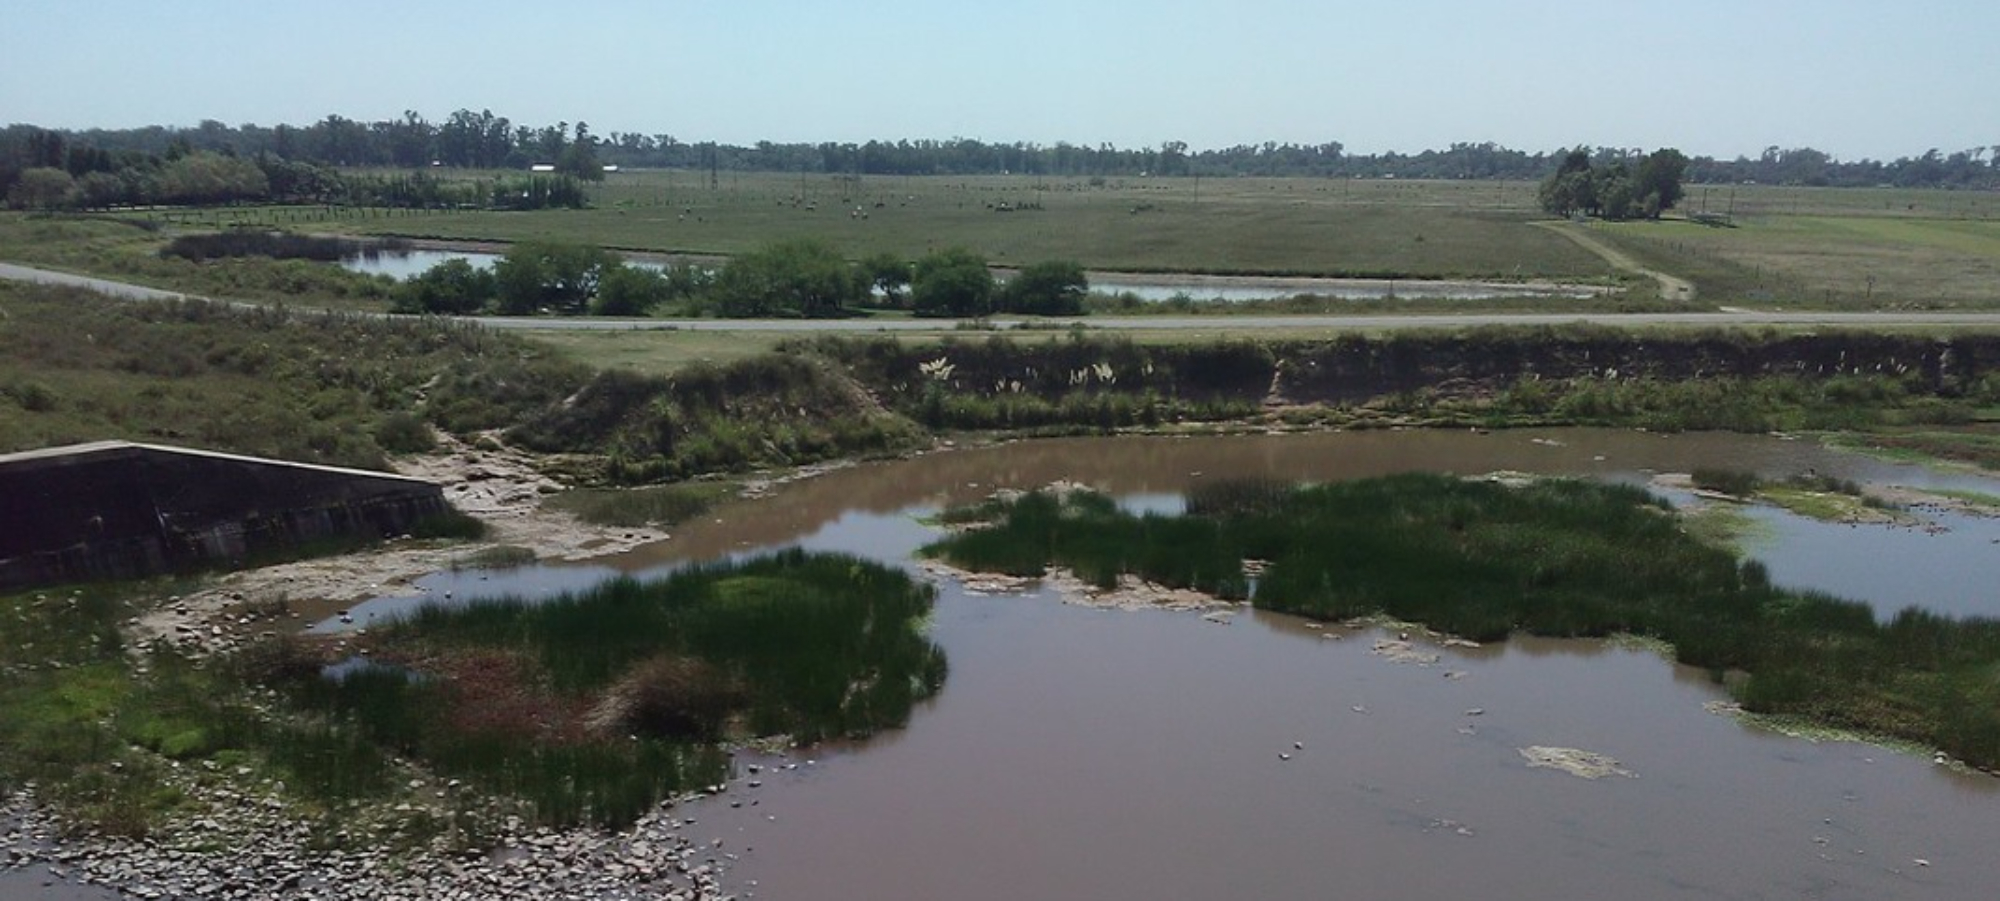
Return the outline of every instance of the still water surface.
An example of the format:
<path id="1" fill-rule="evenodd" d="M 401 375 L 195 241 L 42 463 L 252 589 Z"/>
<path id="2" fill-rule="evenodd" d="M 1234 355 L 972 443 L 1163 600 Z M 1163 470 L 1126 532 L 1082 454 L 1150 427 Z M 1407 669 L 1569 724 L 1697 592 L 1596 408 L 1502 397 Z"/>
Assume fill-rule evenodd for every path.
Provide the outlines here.
<path id="1" fill-rule="evenodd" d="M 1991 899 L 2000 880 L 2000 779 L 1954 773 L 1923 758 L 1857 742 L 1808 742 L 1760 731 L 1703 708 L 1724 696 L 1703 673 L 1606 643 L 1521 639 L 1476 649 L 1438 647 L 1436 665 L 1395 664 L 1369 650 L 1374 632 L 1312 629 L 1296 619 L 1247 612 L 1220 626 L 1193 614 L 1106 611 L 1067 606 L 1049 595 L 976 596 L 944 583 L 931 630 L 952 663 L 945 690 L 913 714 L 909 727 L 854 746 L 817 748 L 762 764 L 813 761 L 684 809 L 733 855 L 731 882 L 747 896 L 790 899 L 1259 898 L 1853 898 Z M 422 584 L 432 595 L 580 587 L 615 571 L 657 574 L 683 562 L 793 543 L 902 563 L 934 533 L 916 517 L 940 506 L 1067 478 L 1157 507 L 1204 479 L 1252 475 L 1320 481 L 1413 470 L 1471 473 L 1513 470 L 1632 480 L 1701 465 L 1995 491 L 1993 483 L 1831 452 L 1806 442 L 1757 437 L 1570 430 L 1493 433 L 1394 432 L 1218 438 L 1133 438 L 1038 441 L 859 466 L 780 487 L 772 498 L 720 510 L 663 543 L 591 565 L 440 575 Z M 1887 527 L 1827 527 L 1760 512 L 1776 524 L 1760 553 L 1780 583 L 1821 585 L 1887 609 L 1918 602 L 1959 614 L 1994 614 L 1994 522 L 1959 516 L 1941 536 Z M 1539 744 L 1610 754 L 1635 775 L 1591 781 L 1528 765 L 1518 749 Z M 383 599 L 355 610 L 359 618 L 389 615 L 409 600 Z"/>
<path id="2" fill-rule="evenodd" d="M 1367 300 L 1388 298 L 1474 300 L 1528 295 L 1573 298 L 1589 297 L 1598 292 L 1594 288 L 1513 285 L 1413 280 L 1236 278 L 1199 276 L 1163 276 L 1153 280 L 1130 274 L 1108 278 L 1094 277 L 1091 281 L 1092 292 L 1110 295 L 1130 294 L 1145 302 L 1161 302 L 1183 297 L 1195 301 L 1221 300 L 1234 302 L 1285 298 L 1303 294 L 1338 300 Z M 490 268 L 500 255 L 478 251 L 414 250 L 401 253 L 383 253 L 347 258 L 342 265 L 354 271 L 407 279 L 451 259 L 465 259 L 477 268 Z M 657 270 L 665 267 L 658 262 L 628 257 L 628 264 Z"/>

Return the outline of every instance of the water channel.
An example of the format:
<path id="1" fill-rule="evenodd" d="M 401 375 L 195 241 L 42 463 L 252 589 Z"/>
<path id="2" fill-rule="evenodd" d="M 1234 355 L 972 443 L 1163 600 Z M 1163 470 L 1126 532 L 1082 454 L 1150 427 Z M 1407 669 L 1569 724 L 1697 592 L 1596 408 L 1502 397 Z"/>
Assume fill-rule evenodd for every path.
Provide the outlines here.
<path id="1" fill-rule="evenodd" d="M 1599 290 L 1588 286 L 1516 285 L 1452 281 L 1237 277 L 1189 275 L 1143 276 L 1132 272 L 1113 275 L 1101 274 L 1091 276 L 1091 291 L 1107 295 L 1132 295 L 1142 302 L 1161 302 L 1184 298 L 1195 301 L 1219 300 L 1233 302 L 1286 298 L 1302 294 L 1338 300 L 1368 300 L 1389 298 L 1471 300 L 1526 296 L 1577 298 L 1593 296 Z M 406 279 L 452 259 L 465 259 L 477 268 L 490 268 L 500 255 L 475 251 L 418 249 L 402 252 L 351 257 L 342 263 L 351 270 Z M 627 258 L 630 264 L 658 270 L 666 264 L 643 258 Z"/>
<path id="2" fill-rule="evenodd" d="M 981 596 L 944 581 L 931 630 L 952 665 L 944 691 L 915 712 L 908 727 L 862 743 L 738 761 L 770 767 L 760 781 L 682 808 L 735 859 L 729 879 L 744 897 L 791 899 L 1258 898 L 1689 898 L 1990 899 L 1999 880 L 2000 778 L 1956 772 L 1919 755 L 1857 742 L 1814 742 L 1768 732 L 1707 709 L 1726 695 L 1706 676 L 1646 651 L 1599 642 L 1520 639 L 1478 648 L 1434 646 L 1435 664 L 1397 663 L 1370 651 L 1374 634 L 1245 611 L 1222 625 L 1194 613 L 1111 611 L 1068 605 L 1048 593 Z M 549 592 L 624 572 L 656 575 L 684 562 L 795 544 L 911 565 L 911 552 L 935 534 L 918 517 L 942 506 L 1067 478 L 1151 508 L 1171 508 L 1191 484 L 1232 475 L 1327 481 L 1418 469 L 1472 474 L 1508 470 L 1644 482 L 1653 473 L 1722 465 L 1781 477 L 1808 470 L 1868 482 L 2000 492 L 1992 481 L 1868 459 L 1773 437 L 1568 430 L 1049 440 L 954 451 L 833 471 L 685 524 L 669 541 L 589 564 L 440 574 L 420 583 L 427 596 Z M 1779 583 L 1825 588 L 1890 611 L 1913 602 L 1957 615 L 2000 615 L 2000 522 L 1945 516 L 1942 533 L 1903 526 L 1832 526 L 1758 510 L 1767 525 L 1757 551 Z M 1527 763 L 1522 747 L 1578 748 L 1611 756 L 1629 773 L 1591 781 Z M 352 611 L 363 626 L 417 599 L 384 597 Z"/>

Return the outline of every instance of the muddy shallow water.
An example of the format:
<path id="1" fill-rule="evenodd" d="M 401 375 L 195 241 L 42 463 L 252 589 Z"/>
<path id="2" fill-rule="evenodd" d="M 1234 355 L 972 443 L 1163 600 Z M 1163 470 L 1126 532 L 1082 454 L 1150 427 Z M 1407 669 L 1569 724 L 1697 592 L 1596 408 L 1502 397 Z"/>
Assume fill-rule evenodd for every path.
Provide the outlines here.
<path id="1" fill-rule="evenodd" d="M 1045 594 L 977 596 L 945 581 L 931 631 L 950 657 L 950 680 L 904 729 L 852 747 L 806 749 L 790 760 L 742 757 L 745 776 L 730 793 L 688 809 L 734 855 L 729 881 L 747 897 L 801 899 L 1097 897 L 1434 898 L 1991 898 L 1999 880 L 2000 780 L 1936 766 L 1926 757 L 1855 742 L 1809 742 L 1756 729 L 1705 707 L 1726 697 L 1706 676 L 1645 651 L 1592 642 L 1522 639 L 1480 648 L 1447 647 L 1412 635 L 1434 664 L 1395 663 L 1371 647 L 1382 635 L 1244 611 L 1220 625 L 1193 613 L 1107 611 L 1071 606 Z M 1760 437 L 1568 430 L 1485 434 L 1424 432 L 1041 441 L 837 470 L 681 527 L 672 540 L 591 565 L 438 575 L 421 583 L 432 597 L 581 586 L 614 571 L 659 572 L 683 561 L 794 543 L 904 563 L 933 533 L 916 517 L 941 505 L 1069 478 L 1150 506 L 1172 507 L 1178 494 L 1203 479 L 1249 475 L 1325 481 L 1416 469 L 1470 473 L 1513 469 L 1632 480 L 1701 465 L 1995 491 L 1990 482 L 1827 451 L 1811 443 Z M 1947 612 L 2000 614 L 1994 595 L 1995 522 L 1958 516 L 1943 534 L 1887 526 L 1825 526 L 1761 511 L 1774 525 L 1759 550 L 1777 581 L 1826 588 L 1888 608 L 1936 598 Z M 1531 765 L 1521 750 L 1542 745 L 1605 754 L 1630 774 L 1591 780 Z M 409 604 L 409 599 L 382 599 L 354 609 L 361 625 Z M 796 770 L 766 769 L 749 788 L 748 767 L 806 762 Z"/>

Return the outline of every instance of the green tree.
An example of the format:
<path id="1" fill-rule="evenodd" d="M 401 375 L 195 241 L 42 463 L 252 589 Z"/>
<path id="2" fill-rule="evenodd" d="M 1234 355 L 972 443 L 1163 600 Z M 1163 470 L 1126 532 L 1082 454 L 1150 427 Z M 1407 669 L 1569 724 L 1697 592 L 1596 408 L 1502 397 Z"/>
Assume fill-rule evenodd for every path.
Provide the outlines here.
<path id="1" fill-rule="evenodd" d="M 1606 167 L 1594 170 L 1592 176 L 1593 191 L 1596 199 L 1596 208 L 1589 211 L 1606 219 L 1619 220 L 1634 218 L 1638 213 L 1638 190 L 1629 168 L 1621 161 Z"/>
<path id="2" fill-rule="evenodd" d="M 465 258 L 452 258 L 405 280 L 397 286 L 392 296 L 392 311 L 398 313 L 454 315 L 478 314 L 500 293 L 494 272 L 472 266 Z"/>
<path id="3" fill-rule="evenodd" d="M 596 139 L 589 134 L 587 123 L 578 122 L 575 128 L 575 138 L 562 148 L 556 157 L 555 165 L 557 171 L 587 181 L 602 181 L 604 177 L 603 169 L 595 153 Z"/>
<path id="4" fill-rule="evenodd" d="M 1083 301 L 1088 293 L 1088 281 L 1081 264 L 1071 261 L 1044 261 L 1026 267 L 1001 287 L 997 307 L 1000 311 L 1049 316 L 1071 316 L 1083 313 Z"/>
<path id="5" fill-rule="evenodd" d="M 1638 167 L 1636 188 L 1642 213 L 1648 217 L 1656 219 L 1665 211 L 1673 208 L 1684 195 L 1683 182 L 1689 161 L 1685 155 L 1673 148 L 1663 148 L 1649 155 Z"/>
<path id="6" fill-rule="evenodd" d="M 1661 148 L 1639 162 L 1636 172 L 1622 159 L 1601 167 L 1593 165 L 1588 147 L 1579 147 L 1567 152 L 1557 170 L 1541 183 L 1538 194 L 1543 211 L 1566 217 L 1580 213 L 1616 220 L 1641 217 L 1656 218 L 1675 205 L 1684 194 L 1683 180 L 1690 161 L 1678 149 Z"/>
<path id="7" fill-rule="evenodd" d="M 709 291 L 719 315 L 735 318 L 777 316 L 832 317 L 842 315 L 846 307 L 859 303 L 867 291 L 860 274 L 827 243 L 809 239 L 775 243 L 730 259 Z"/>
<path id="8" fill-rule="evenodd" d="M 617 264 L 604 273 L 595 298 L 591 303 L 590 311 L 593 315 L 634 317 L 647 315 L 671 297 L 674 289 L 666 275 L 655 269 L 627 264 Z"/>
<path id="9" fill-rule="evenodd" d="M 950 248 L 930 253 L 915 263 L 912 280 L 912 299 L 914 311 L 920 316 L 984 316 L 992 311 L 993 278 L 984 258 L 966 248 Z"/>
<path id="10" fill-rule="evenodd" d="M 1591 153 L 1589 147 L 1579 146 L 1566 152 L 1558 169 L 1541 183 L 1538 194 L 1541 206 L 1545 212 L 1566 218 L 1576 214 L 1595 212 L 1597 204 L 1592 175 Z"/>
<path id="11" fill-rule="evenodd" d="M 224 203 L 265 198 L 269 192 L 269 181 L 263 170 L 250 160 L 227 156 L 209 151 L 196 151 L 176 158 L 161 167 L 157 181 L 158 200 L 165 202 L 195 204 Z"/>
<path id="12" fill-rule="evenodd" d="M 514 247 L 495 264 L 494 273 L 498 289 L 499 311 L 508 315 L 524 315 L 546 310 L 562 315 L 575 315 L 584 312 L 606 271 L 620 264 L 611 254 L 594 246 L 561 242 L 527 242 Z"/>
<path id="13" fill-rule="evenodd" d="M 889 252 L 881 252 L 864 259 L 858 265 L 858 269 L 873 291 L 879 294 L 879 305 L 891 308 L 902 308 L 906 303 L 905 291 L 911 282 L 912 268 L 909 262 Z"/>
<path id="14" fill-rule="evenodd" d="M 33 167 L 21 171 L 19 179 L 7 192 L 8 205 L 23 209 L 51 210 L 71 205 L 75 194 L 75 184 L 73 178 L 64 170 L 51 167 Z"/>

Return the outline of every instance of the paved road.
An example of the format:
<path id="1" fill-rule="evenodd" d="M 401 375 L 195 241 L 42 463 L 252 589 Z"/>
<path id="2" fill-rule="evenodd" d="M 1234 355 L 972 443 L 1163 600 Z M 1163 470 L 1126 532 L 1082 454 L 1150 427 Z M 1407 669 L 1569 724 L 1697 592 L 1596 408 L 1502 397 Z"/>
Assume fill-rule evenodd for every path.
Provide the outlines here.
<path id="1" fill-rule="evenodd" d="M 1070 320 L 989 319 L 995 329 L 1014 329 L 1028 324 L 1040 329 L 1063 329 L 1074 325 L 1096 330 L 1250 330 L 1455 328 L 1489 325 L 1552 325 L 1586 323 L 1613 326 L 1830 326 L 1860 328 L 1933 327 L 2000 327 L 2000 312 L 1880 313 L 1726 310 L 1684 313 L 1614 313 L 1575 312 L 1382 315 L 1292 315 L 1093 317 Z M 465 317 L 469 320 L 496 329 L 535 331 L 616 331 L 641 330 L 759 331 L 805 333 L 855 333 L 952 330 L 956 323 L 938 320 L 886 319 L 815 320 L 777 319 L 746 320 Z M 80 287 L 127 299 L 174 299 L 195 296 L 109 280 L 0 263 L 0 278 Z"/>

